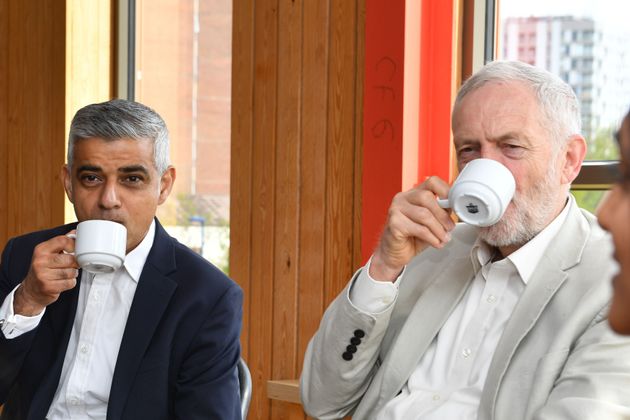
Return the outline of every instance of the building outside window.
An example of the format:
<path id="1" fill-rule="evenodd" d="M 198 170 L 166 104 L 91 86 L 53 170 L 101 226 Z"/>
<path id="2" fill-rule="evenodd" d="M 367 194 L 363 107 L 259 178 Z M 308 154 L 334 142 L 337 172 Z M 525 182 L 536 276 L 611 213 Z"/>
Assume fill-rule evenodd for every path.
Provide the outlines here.
<path id="1" fill-rule="evenodd" d="M 543 0 L 532 0 L 525 2 L 518 0 L 499 0 L 498 58 L 523 61 L 546 69 L 556 74 L 571 85 L 579 99 L 581 108 L 583 132 L 588 144 L 587 164 L 582 172 L 587 173 L 592 169 L 603 169 L 604 181 L 600 179 L 596 182 L 584 181 L 582 174 L 573 187 L 573 193 L 583 207 L 594 210 L 602 198 L 606 185 L 614 181 L 614 171 L 606 169 L 615 167 L 609 164 L 619 158 L 613 135 L 621 120 L 630 107 L 630 45 L 627 41 L 630 35 L 630 28 L 625 20 L 630 12 L 630 3 L 619 0 L 604 0 L 597 2 L 585 0 L 560 0 L 552 2 Z"/>
<path id="2" fill-rule="evenodd" d="M 135 60 L 132 66 L 134 75 L 134 99 L 150 106 L 163 116 L 169 128 L 171 140 L 171 160 L 177 171 L 177 177 L 171 197 L 158 209 L 158 218 L 170 234 L 227 272 L 228 268 L 229 232 L 230 127 L 232 0 L 129 0 L 131 7 L 135 7 L 135 19 L 130 26 L 135 33 Z"/>

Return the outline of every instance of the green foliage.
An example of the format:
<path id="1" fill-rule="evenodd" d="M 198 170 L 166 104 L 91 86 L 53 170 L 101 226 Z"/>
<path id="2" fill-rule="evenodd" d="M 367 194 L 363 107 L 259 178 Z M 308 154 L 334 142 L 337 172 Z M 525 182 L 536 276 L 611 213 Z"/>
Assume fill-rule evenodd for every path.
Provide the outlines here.
<path id="1" fill-rule="evenodd" d="M 598 130 L 594 138 L 587 141 L 588 145 L 588 151 L 586 156 L 586 160 L 619 160 L 619 154 L 617 144 L 614 137 L 615 128 L 611 126 L 606 128 L 602 128 Z"/>
<path id="2" fill-rule="evenodd" d="M 594 213 L 605 192 L 601 190 L 574 190 L 571 191 L 580 207 Z"/>
<path id="3" fill-rule="evenodd" d="M 619 160 L 619 154 L 617 145 L 613 135 L 615 129 L 613 126 L 599 129 L 594 137 L 588 141 L 588 152 L 585 160 Z M 604 190 L 573 190 L 572 193 L 574 195 L 579 206 L 594 213 L 605 192 Z"/>
<path id="4" fill-rule="evenodd" d="M 191 219 L 200 217 L 204 219 L 205 226 L 227 226 L 229 225 L 228 221 L 221 217 L 216 208 L 211 201 L 204 198 L 201 196 L 181 193 L 177 195 L 177 218 L 176 223 L 180 226 L 189 226 L 194 223 Z"/>

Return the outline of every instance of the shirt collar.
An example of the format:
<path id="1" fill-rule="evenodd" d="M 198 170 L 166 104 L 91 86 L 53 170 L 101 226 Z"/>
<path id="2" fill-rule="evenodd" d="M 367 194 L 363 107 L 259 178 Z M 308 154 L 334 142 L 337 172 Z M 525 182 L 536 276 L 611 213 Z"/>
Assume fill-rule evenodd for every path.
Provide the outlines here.
<path id="1" fill-rule="evenodd" d="M 155 233 L 155 220 L 153 220 L 146 235 L 139 245 L 126 255 L 124 263 L 124 266 L 131 278 L 137 283 L 139 279 L 154 241 Z"/>
<path id="2" fill-rule="evenodd" d="M 533 238 L 517 250 L 512 253 L 507 258 L 515 267 L 524 283 L 527 284 L 547 248 L 553 239 L 560 230 L 568 214 L 571 207 L 575 205 L 575 199 L 569 193 L 566 205 L 559 215 L 540 232 Z M 491 261 L 497 251 L 479 239 L 478 237 L 471 251 L 471 256 L 475 273 L 486 264 Z"/>
<path id="3" fill-rule="evenodd" d="M 497 250 L 491 247 L 479 238 L 478 237 L 471 251 L 471 257 L 475 274 L 485 265 L 492 260 Z"/>

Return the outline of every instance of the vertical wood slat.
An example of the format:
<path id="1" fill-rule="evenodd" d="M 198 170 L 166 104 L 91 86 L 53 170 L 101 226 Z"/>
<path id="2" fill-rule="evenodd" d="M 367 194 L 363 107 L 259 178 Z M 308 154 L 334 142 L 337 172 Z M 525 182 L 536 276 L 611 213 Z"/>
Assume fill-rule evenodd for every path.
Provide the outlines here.
<path id="1" fill-rule="evenodd" d="M 298 371 L 300 371 L 307 345 L 319 324 L 324 304 L 323 284 L 326 242 L 326 218 L 327 138 L 326 133 L 328 109 L 328 90 L 322 88 L 328 85 L 329 41 L 329 1 L 322 0 L 315 2 L 306 1 L 304 5 L 303 52 L 303 71 L 302 128 L 302 140 L 300 153 L 301 171 L 300 196 L 300 275 L 298 295 L 299 324 L 298 329 Z"/>
<path id="2" fill-rule="evenodd" d="M 49 0 L 38 2 L 16 2 L 8 0 L 1 0 L 0 33 L 6 42 L 1 67 L 4 79 L 0 83 L 0 99 L 3 103 L 0 127 L 3 135 L 0 140 L 4 163 L 2 172 L 6 175 L 2 180 L 5 185 L 0 191 L 1 210 L 0 221 L 0 242 L 4 243 L 8 237 L 23 233 L 63 223 L 63 191 L 58 175 L 64 160 L 65 126 L 65 1 Z"/>
<path id="3" fill-rule="evenodd" d="M 255 390 L 248 419 L 304 420 L 305 416 L 299 404 L 268 400 L 266 393 L 266 380 L 296 378 L 300 375 L 305 349 L 321 318 L 324 308 L 343 287 L 360 260 L 360 231 L 354 219 L 360 219 L 361 165 L 360 153 L 362 118 L 362 62 L 364 0 L 346 1 L 265 0 L 252 3 L 234 3 L 233 38 L 231 235 L 230 263 L 231 275 L 243 288 L 246 294 L 244 329 L 242 336 L 243 352 L 252 372 Z"/>
<path id="4" fill-rule="evenodd" d="M 249 338 L 251 295 L 251 256 L 252 168 L 253 130 L 254 52 L 254 8 L 246 2 L 233 2 L 233 37 L 232 64 L 232 80 L 231 153 L 233 163 L 231 167 L 230 184 L 231 193 L 230 218 L 232 227 L 230 231 L 230 276 L 241 285 L 244 294 L 243 311 L 243 328 L 241 336 L 242 357 L 249 362 Z"/>
<path id="5" fill-rule="evenodd" d="M 331 3 L 330 14 L 330 49 L 328 109 L 328 136 L 327 159 L 328 163 L 326 184 L 327 192 L 326 223 L 327 228 L 324 289 L 325 304 L 330 303 L 343 287 L 352 274 L 353 246 L 353 219 L 347 215 L 353 215 L 354 172 L 355 106 L 355 80 L 357 68 L 356 53 L 357 40 L 356 25 L 357 16 L 356 2 L 337 1 Z"/>
<path id="6" fill-rule="evenodd" d="M 279 1 L 278 48 L 278 80 L 276 162 L 276 171 L 275 188 L 276 192 L 274 269 L 273 302 L 273 327 L 272 378 L 296 378 L 297 334 L 298 310 L 297 299 L 299 261 L 298 257 L 299 205 L 300 160 L 299 153 L 301 139 L 300 126 L 301 78 L 302 2 Z M 271 418 L 286 419 L 302 413 L 300 406 L 272 401 Z"/>
<path id="7" fill-rule="evenodd" d="M 8 237 L 8 183 L 9 179 L 8 168 L 9 161 L 8 150 L 8 102 L 3 99 L 7 97 L 8 89 L 8 74 L 9 70 L 8 49 L 9 21 L 9 4 L 8 0 L 0 0 L 0 247 L 3 247 Z"/>
<path id="8" fill-rule="evenodd" d="M 16 30 L 15 24 L 25 12 L 21 9 L 25 6 L 22 1 L 16 7 L 14 2 L 9 8 L 9 36 L 13 42 L 14 49 L 8 51 L 10 67 L 8 72 L 9 82 L 9 87 L 6 93 L 7 102 L 10 103 L 8 119 L 9 123 L 7 136 L 8 147 L 8 171 L 9 177 L 7 181 L 8 189 L 7 193 L 8 213 L 8 235 L 13 236 L 23 229 L 20 216 L 30 218 L 31 214 L 27 213 L 27 208 L 21 216 L 18 211 L 23 207 L 18 191 L 22 188 L 21 181 L 12 179 L 12 174 L 20 174 L 24 171 L 22 163 L 23 142 L 17 141 L 8 141 L 10 137 L 16 136 L 20 138 L 23 134 L 19 131 L 24 122 L 20 119 L 26 98 L 30 93 L 27 86 L 22 95 L 15 97 L 15 91 L 11 87 L 15 82 L 19 85 L 25 85 L 26 80 L 20 80 L 21 72 L 16 75 L 16 68 L 23 68 L 32 59 L 35 48 L 29 48 L 24 55 L 15 54 L 15 48 L 22 50 L 28 43 L 26 38 Z M 30 35 L 34 36 L 35 31 Z"/>
<path id="9" fill-rule="evenodd" d="M 256 321 L 250 323 L 250 342 L 249 361 L 257 388 L 253 394 L 252 409 L 258 418 L 270 418 L 270 402 L 263 393 L 265 380 L 271 376 L 273 347 L 273 314 L 274 268 L 276 263 L 274 259 L 275 189 L 275 152 L 277 139 L 276 132 L 278 75 L 277 71 L 278 43 L 278 0 L 262 0 L 256 2 L 255 13 L 255 41 L 254 58 L 255 78 L 253 118 L 254 122 L 254 131 L 252 174 L 253 174 L 251 255 L 252 273 L 255 277 L 251 284 L 250 290 L 253 301 L 250 310 L 250 319 Z"/>

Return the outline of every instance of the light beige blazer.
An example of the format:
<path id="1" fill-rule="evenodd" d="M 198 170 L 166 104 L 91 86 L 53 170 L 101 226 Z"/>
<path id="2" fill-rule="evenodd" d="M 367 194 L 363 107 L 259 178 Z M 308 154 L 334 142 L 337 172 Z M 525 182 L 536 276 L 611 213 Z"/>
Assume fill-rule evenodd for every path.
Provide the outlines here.
<path id="1" fill-rule="evenodd" d="M 593 216 L 573 205 L 559 234 L 553 240 L 533 274 L 510 318 L 495 351 L 483 391 L 478 414 L 480 420 L 558 419 L 601 420 L 630 419 L 630 338 L 617 336 L 608 327 L 606 316 L 611 292 L 610 279 L 616 265 L 611 258 L 613 245 Z M 301 397 L 306 412 L 319 419 L 333 419 L 352 414 L 354 420 L 371 419 L 401 390 L 426 350 L 466 290 L 474 276 L 470 254 L 477 235 L 476 229 L 466 225 L 457 225 L 448 246 L 441 250 L 429 249 L 417 256 L 407 268 L 396 303 L 389 310 L 374 316 L 357 311 L 348 300 L 348 291 L 359 272 L 326 311 L 319 329 L 308 346 L 301 379 Z M 366 332 L 351 361 L 346 361 L 342 356 L 357 328 Z"/>

